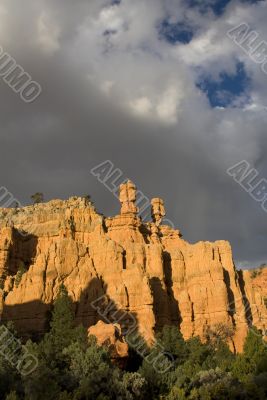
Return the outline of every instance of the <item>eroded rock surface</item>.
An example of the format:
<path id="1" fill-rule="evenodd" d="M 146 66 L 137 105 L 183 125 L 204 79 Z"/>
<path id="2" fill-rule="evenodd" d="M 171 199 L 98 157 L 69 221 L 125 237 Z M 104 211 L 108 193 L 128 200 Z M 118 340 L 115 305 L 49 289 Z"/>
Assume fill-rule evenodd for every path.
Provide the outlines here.
<path id="1" fill-rule="evenodd" d="M 241 352 L 250 323 L 262 329 L 266 326 L 266 308 L 264 304 L 266 293 L 266 283 L 256 279 L 252 281 L 249 272 L 237 272 L 233 262 L 230 244 L 224 240 L 213 243 L 205 242 L 190 244 L 183 239 L 179 231 L 161 223 L 165 213 L 164 205 L 162 199 L 154 199 L 152 203 L 152 220 L 149 224 L 141 221 L 135 204 L 136 190 L 133 182 L 127 182 L 120 187 L 121 213 L 114 217 L 106 218 L 99 215 L 87 199 L 79 198 L 72 198 L 66 201 L 56 200 L 19 209 L 0 209 L 0 308 L 3 320 L 13 320 L 19 333 L 26 337 L 42 335 L 47 328 L 47 314 L 58 292 L 59 286 L 64 283 L 75 305 L 76 323 L 81 323 L 88 328 L 100 320 L 99 312 L 92 306 L 92 302 L 104 295 L 113 302 L 118 310 L 124 310 L 135 317 L 140 334 L 150 341 L 156 331 L 167 324 L 172 324 L 181 330 L 186 339 L 196 334 L 203 338 L 206 328 L 222 322 L 235 330 L 232 347 Z M 22 265 L 25 272 L 20 276 L 18 272 Z M 266 280 L 266 270 L 262 273 Z"/>
<path id="2" fill-rule="evenodd" d="M 110 354 L 112 360 L 122 366 L 123 360 L 126 362 L 128 358 L 129 354 L 129 347 L 124 338 L 122 334 L 121 328 L 119 324 L 108 324 L 102 321 L 98 321 L 98 323 L 88 328 L 88 334 L 97 337 L 97 344 L 100 346 L 106 346 Z"/>

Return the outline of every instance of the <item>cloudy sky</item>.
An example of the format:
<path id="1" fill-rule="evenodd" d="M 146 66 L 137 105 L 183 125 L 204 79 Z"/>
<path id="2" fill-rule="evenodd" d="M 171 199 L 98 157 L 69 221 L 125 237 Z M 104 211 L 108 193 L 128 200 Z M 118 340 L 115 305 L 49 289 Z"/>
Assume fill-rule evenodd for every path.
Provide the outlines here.
<path id="1" fill-rule="evenodd" d="M 26 103 L 0 78 L 0 110 L 1 120 L 0 143 L 0 186 L 5 186 L 23 204 L 29 203 L 31 194 L 41 190 L 47 199 L 91 194 L 98 210 L 106 215 L 116 214 L 119 210 L 118 200 L 89 171 L 105 160 L 109 160 L 137 185 L 148 197 L 161 197 L 165 199 L 168 216 L 181 231 L 187 241 L 228 239 L 232 244 L 235 260 L 238 266 L 254 266 L 267 261 L 267 214 L 255 200 L 226 173 L 227 169 L 243 159 L 259 172 L 260 178 L 267 178 L 266 146 L 267 104 L 267 76 L 258 64 L 227 36 L 226 32 L 244 22 L 258 34 L 261 41 L 267 40 L 267 1 L 215 0 L 23 0 L 0 0 L 0 46 L 42 86 L 42 93 L 33 103 Z"/>

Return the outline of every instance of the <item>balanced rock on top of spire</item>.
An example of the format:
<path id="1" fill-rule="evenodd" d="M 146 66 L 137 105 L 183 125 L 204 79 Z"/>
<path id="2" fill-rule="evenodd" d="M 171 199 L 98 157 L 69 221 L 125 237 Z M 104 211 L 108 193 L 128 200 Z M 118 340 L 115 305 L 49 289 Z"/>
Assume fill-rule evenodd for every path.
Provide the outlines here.
<path id="1" fill-rule="evenodd" d="M 151 201 L 151 214 L 153 222 L 158 226 L 161 224 L 162 220 L 165 216 L 166 214 L 164 205 L 164 201 L 160 198 L 153 198 Z"/>
<path id="2" fill-rule="evenodd" d="M 132 181 L 128 180 L 127 182 L 120 185 L 120 193 L 119 198 L 121 205 L 121 214 L 125 214 L 132 213 L 137 214 L 138 212 L 138 208 L 135 204 L 136 198 L 136 187 Z"/>

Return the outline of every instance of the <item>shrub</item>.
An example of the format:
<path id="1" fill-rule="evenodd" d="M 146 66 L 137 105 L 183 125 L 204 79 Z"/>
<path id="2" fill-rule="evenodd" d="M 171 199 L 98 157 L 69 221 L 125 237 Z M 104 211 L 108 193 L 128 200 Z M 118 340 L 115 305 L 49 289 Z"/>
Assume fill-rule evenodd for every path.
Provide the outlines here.
<path id="1" fill-rule="evenodd" d="M 18 268 L 17 274 L 16 274 L 14 283 L 16 287 L 18 287 L 21 281 L 23 275 L 27 270 L 23 262 L 21 261 Z"/>

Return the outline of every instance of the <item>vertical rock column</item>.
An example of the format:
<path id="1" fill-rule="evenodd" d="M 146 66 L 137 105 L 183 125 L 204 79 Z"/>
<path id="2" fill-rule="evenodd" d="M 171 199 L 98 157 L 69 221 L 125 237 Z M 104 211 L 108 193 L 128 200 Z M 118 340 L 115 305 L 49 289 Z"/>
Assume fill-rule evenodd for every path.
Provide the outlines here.
<path id="1" fill-rule="evenodd" d="M 9 273 L 9 264 L 8 264 L 10 256 L 11 249 L 13 245 L 13 228 L 11 227 L 3 227 L 0 231 L 0 320 L 2 315 L 3 310 L 4 296 L 4 289 L 6 278 L 8 277 Z"/>
<path id="2" fill-rule="evenodd" d="M 107 294 L 114 302 L 119 309 L 125 310 L 131 314 L 136 320 L 139 334 L 149 342 L 154 336 L 155 317 L 153 311 L 153 299 L 149 279 L 145 271 L 148 257 L 146 251 L 148 246 L 141 231 L 142 224 L 141 220 L 138 216 L 138 208 L 135 203 L 136 201 L 136 187 L 130 180 L 120 185 L 120 196 L 121 210 L 120 214 L 112 218 L 105 219 L 105 224 L 108 230 L 108 237 L 120 247 L 123 259 L 121 271 L 115 272 L 112 267 L 113 275 L 107 279 L 107 271 L 104 275 L 107 286 Z"/>
<path id="3" fill-rule="evenodd" d="M 128 214 L 137 214 L 138 212 L 138 208 L 135 203 L 136 199 L 136 188 L 132 181 L 129 180 L 125 183 L 120 185 L 120 194 L 119 199 L 121 203 L 121 215 Z"/>
<path id="4" fill-rule="evenodd" d="M 160 240 L 160 226 L 165 213 L 164 203 L 162 199 L 158 198 L 151 199 L 151 216 L 153 221 L 150 225 L 151 236 L 150 243 L 146 249 L 147 257 L 146 270 L 148 274 L 153 297 L 153 309 L 156 321 L 156 330 L 161 330 L 164 325 L 171 325 L 171 320 L 170 310 L 171 308 L 171 300 L 169 288 L 166 284 L 166 272 L 164 266 L 164 258 L 163 247 Z"/>
<path id="5" fill-rule="evenodd" d="M 11 227 L 5 227 L 0 230 L 0 282 L 3 283 L 6 277 L 8 270 L 8 262 L 10 255 L 10 251 L 12 247 L 13 243 L 13 228 Z"/>

